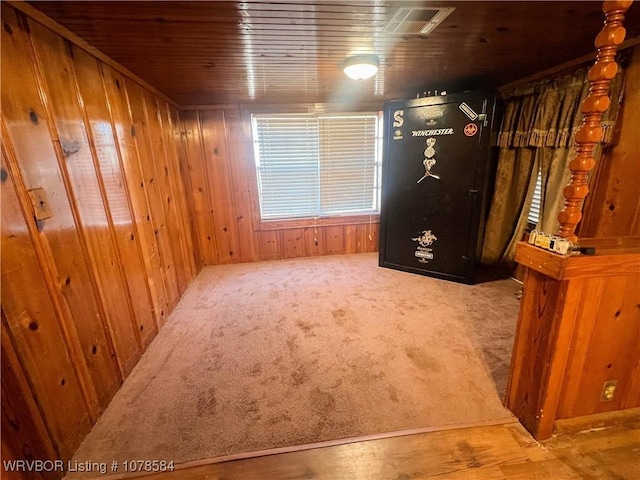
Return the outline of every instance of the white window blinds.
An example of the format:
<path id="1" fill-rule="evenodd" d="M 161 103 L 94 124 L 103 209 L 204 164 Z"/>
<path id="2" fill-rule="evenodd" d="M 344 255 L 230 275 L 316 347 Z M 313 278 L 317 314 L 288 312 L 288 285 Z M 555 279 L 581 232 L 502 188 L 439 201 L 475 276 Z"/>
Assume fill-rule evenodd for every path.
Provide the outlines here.
<path id="1" fill-rule="evenodd" d="M 534 191 L 532 201 L 528 214 L 527 221 L 535 226 L 539 223 L 541 211 L 542 199 L 542 182 L 541 173 L 538 169 Z"/>
<path id="2" fill-rule="evenodd" d="M 276 219 L 371 213 L 379 211 L 380 139 L 377 114 L 352 114 L 348 115 L 253 115 L 253 131 L 257 173 L 260 197 L 261 215 L 263 219 Z"/>

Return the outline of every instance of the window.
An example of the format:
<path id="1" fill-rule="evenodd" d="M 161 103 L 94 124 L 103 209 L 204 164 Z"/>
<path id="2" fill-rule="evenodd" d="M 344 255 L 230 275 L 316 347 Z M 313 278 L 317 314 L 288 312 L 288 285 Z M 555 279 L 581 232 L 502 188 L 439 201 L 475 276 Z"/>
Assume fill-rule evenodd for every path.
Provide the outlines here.
<path id="1" fill-rule="evenodd" d="M 308 114 L 276 115 L 253 115 L 252 121 L 255 157 L 260 200 L 261 219 L 266 220 L 303 218 L 378 213 L 380 198 L 381 123 L 378 113 L 361 114 L 319 115 Z"/>
<path id="2" fill-rule="evenodd" d="M 532 201 L 528 214 L 527 221 L 531 224 L 536 225 L 539 223 L 540 217 L 541 212 L 540 212 L 542 201 L 542 182 L 541 173 L 539 169 L 536 174 L 536 183 L 534 189 Z"/>

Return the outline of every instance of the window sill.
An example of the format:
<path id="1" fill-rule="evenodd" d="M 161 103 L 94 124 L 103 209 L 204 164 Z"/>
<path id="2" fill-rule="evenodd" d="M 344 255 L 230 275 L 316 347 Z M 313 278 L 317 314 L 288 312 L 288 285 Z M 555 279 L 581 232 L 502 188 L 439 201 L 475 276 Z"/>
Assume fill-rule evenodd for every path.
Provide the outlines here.
<path id="1" fill-rule="evenodd" d="M 362 224 L 379 223 L 379 213 L 371 213 L 373 214 L 351 215 L 314 218 L 287 219 L 260 221 L 258 230 L 265 231 L 315 227 L 321 227 Z"/>

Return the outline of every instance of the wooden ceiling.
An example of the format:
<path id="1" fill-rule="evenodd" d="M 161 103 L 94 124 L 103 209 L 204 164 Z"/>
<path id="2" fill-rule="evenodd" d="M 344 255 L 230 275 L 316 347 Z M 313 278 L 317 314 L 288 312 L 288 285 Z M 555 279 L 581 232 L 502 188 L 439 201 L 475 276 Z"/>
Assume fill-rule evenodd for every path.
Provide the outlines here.
<path id="1" fill-rule="evenodd" d="M 33 2 L 34 6 L 120 63 L 181 105 L 242 103 L 353 103 L 415 97 L 417 92 L 432 90 L 456 91 L 501 85 L 593 52 L 593 40 L 603 24 L 600 1 L 490 1 L 454 1 L 428 2 L 412 0 L 326 0 L 303 1 L 281 0 L 276 1 L 200 1 L 192 2 L 170 1 L 148 2 L 75 1 Z M 387 25 L 400 8 L 456 7 L 429 35 L 384 32 Z M 349 80 L 339 68 L 343 60 L 353 53 L 376 53 L 380 58 L 380 70 L 373 79 L 360 82 Z M 628 13 L 626 24 L 629 38 L 640 36 L 640 7 L 633 5 Z M 429 13 L 415 10 L 414 17 Z"/>

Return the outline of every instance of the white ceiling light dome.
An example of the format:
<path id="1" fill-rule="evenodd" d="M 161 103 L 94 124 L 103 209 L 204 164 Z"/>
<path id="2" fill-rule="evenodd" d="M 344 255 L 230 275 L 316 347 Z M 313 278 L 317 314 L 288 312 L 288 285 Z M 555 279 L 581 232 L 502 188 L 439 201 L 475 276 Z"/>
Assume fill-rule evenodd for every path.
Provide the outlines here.
<path id="1" fill-rule="evenodd" d="M 357 80 L 365 80 L 371 78 L 377 73 L 379 65 L 379 59 L 377 55 L 373 54 L 366 54 L 364 55 L 356 55 L 348 57 L 343 64 L 343 70 L 346 75 L 352 79 Z"/>

